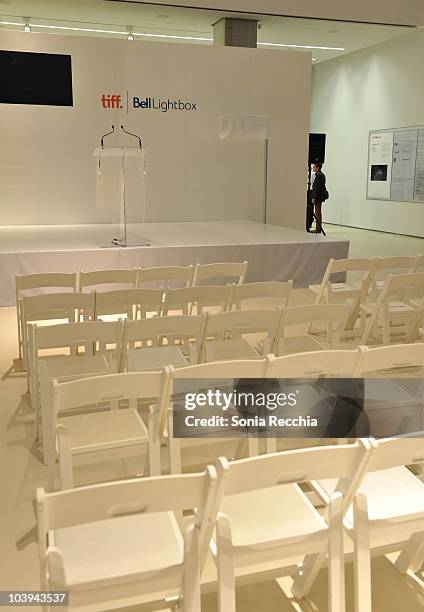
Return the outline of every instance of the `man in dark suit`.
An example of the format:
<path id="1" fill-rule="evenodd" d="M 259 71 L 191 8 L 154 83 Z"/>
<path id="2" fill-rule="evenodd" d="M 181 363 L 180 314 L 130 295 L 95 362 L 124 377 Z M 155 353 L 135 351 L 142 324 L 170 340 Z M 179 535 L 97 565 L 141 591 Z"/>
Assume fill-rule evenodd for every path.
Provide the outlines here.
<path id="1" fill-rule="evenodd" d="M 322 163 L 314 163 L 313 169 L 315 176 L 311 192 L 311 202 L 314 207 L 314 211 L 317 223 L 316 224 L 316 233 L 322 233 L 322 203 L 328 199 L 328 192 L 326 188 L 326 179 L 325 175 L 322 171 Z"/>

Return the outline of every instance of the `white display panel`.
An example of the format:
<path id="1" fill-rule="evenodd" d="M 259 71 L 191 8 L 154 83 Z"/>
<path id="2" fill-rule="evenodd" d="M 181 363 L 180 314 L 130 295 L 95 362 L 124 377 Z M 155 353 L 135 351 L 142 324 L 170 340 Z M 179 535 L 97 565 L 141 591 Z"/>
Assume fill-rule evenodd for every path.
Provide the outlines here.
<path id="1" fill-rule="evenodd" d="M 393 132 L 370 133 L 369 148 L 368 183 L 367 194 L 369 198 L 382 199 L 390 199 L 393 146 L 393 141 L 394 137 Z"/>
<path id="2" fill-rule="evenodd" d="M 424 127 L 417 127 L 375 131 L 370 132 L 369 139 L 367 189 L 367 199 L 387 200 L 401 202 L 424 201 Z"/>

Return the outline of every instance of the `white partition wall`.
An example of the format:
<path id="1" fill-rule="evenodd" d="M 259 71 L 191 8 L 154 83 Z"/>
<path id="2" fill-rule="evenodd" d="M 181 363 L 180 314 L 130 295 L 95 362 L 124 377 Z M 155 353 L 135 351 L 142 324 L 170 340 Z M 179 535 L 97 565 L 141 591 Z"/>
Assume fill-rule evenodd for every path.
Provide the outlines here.
<path id="1" fill-rule="evenodd" d="M 281 51 L 200 46 L 48 35 L 35 33 L 0 32 L 0 48 L 10 50 L 70 54 L 72 58 L 74 107 L 0 105 L 0 130 L 2 138 L 0 161 L 2 176 L 0 183 L 0 224 L 8 225 L 95 223 L 95 185 L 92 153 L 100 136 L 114 124 L 141 135 L 149 151 L 149 168 L 146 222 L 225 220 L 262 220 L 263 190 L 263 142 L 223 141 L 219 139 L 219 117 L 226 114 L 246 113 L 269 116 L 270 123 L 268 194 L 268 222 L 300 229 L 304 227 L 305 207 L 305 173 L 309 116 L 311 55 Z M 128 142 L 121 135 L 107 142 L 113 146 L 124 145 Z"/>
<path id="2" fill-rule="evenodd" d="M 424 237 L 424 201 L 400 201 L 414 198 L 400 193 L 398 189 L 388 192 L 389 186 L 393 184 L 388 173 L 386 183 L 368 194 L 372 197 L 381 199 L 367 199 L 367 186 L 370 169 L 368 160 L 370 132 L 375 134 L 377 130 L 390 130 L 381 134 L 400 133 L 405 128 L 423 125 L 423 110 L 424 82 L 422 76 L 422 59 L 424 52 L 424 32 L 420 31 L 398 37 L 385 43 L 320 64 L 314 68 L 312 102 L 311 131 L 327 133 L 327 154 L 324 169 L 331 198 L 324 205 L 324 218 L 329 222 L 357 227 Z M 392 159 L 390 139 L 387 144 Z"/>

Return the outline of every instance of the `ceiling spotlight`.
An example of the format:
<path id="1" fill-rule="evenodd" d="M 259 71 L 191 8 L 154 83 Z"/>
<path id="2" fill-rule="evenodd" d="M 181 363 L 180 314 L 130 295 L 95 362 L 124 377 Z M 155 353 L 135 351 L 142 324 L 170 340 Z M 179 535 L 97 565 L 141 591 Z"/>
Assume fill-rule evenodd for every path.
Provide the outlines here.
<path id="1" fill-rule="evenodd" d="M 24 31 L 30 33 L 31 31 L 31 27 L 29 23 L 29 18 L 24 18 Z"/>
<path id="2" fill-rule="evenodd" d="M 129 26 L 128 29 L 128 33 L 127 40 L 130 41 L 134 41 L 134 36 L 132 30 L 133 30 L 131 26 Z"/>

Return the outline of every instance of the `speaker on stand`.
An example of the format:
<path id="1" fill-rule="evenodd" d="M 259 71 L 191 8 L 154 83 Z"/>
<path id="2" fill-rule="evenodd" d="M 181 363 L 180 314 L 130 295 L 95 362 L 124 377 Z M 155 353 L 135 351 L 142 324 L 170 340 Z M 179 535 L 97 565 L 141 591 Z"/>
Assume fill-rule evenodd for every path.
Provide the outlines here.
<path id="1" fill-rule="evenodd" d="M 326 235 L 322 227 L 318 222 L 315 216 L 312 202 L 311 189 L 312 188 L 311 181 L 311 165 L 315 163 L 319 163 L 323 164 L 325 162 L 326 140 L 326 134 L 320 133 L 309 133 L 309 140 L 308 163 L 308 176 L 307 199 L 306 229 L 309 233 L 314 218 L 319 229 L 325 237 Z"/>

